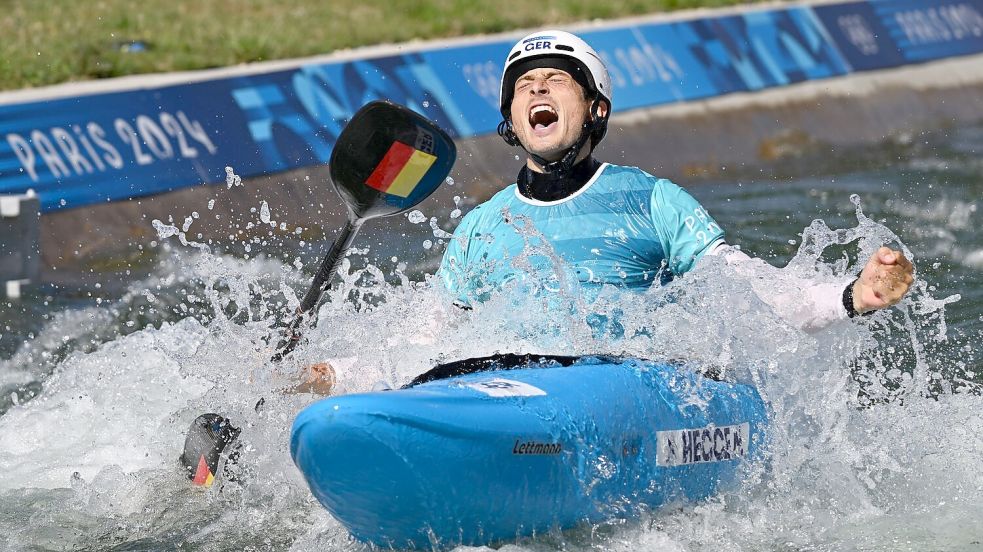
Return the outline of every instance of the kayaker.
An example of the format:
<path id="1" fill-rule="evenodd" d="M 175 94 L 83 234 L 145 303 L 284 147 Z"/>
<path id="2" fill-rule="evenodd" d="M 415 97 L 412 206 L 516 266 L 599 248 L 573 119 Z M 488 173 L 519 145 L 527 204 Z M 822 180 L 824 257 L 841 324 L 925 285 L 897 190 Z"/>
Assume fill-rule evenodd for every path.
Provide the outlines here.
<path id="1" fill-rule="evenodd" d="M 758 277 L 773 276 L 772 292 L 760 298 L 796 327 L 809 331 L 899 303 L 913 281 L 913 266 L 902 252 L 882 246 L 871 258 L 858 277 L 830 283 L 800 280 L 782 290 L 780 270 L 726 243 L 722 228 L 690 194 L 667 179 L 657 178 L 637 168 L 598 162 L 591 153 L 605 135 L 611 111 L 611 78 L 602 60 L 588 44 L 571 33 L 549 30 L 526 35 L 508 53 L 501 83 L 499 133 L 507 144 L 524 149 L 526 159 L 515 182 L 464 216 L 443 256 L 438 274 L 460 306 L 470 306 L 506 283 L 532 276 L 555 277 L 552 257 L 528 254 L 527 246 L 549 246 L 587 290 L 606 284 L 641 291 L 687 272 L 706 255 L 716 255 Z M 336 378 L 333 363 L 319 363 L 304 370 L 298 391 L 328 394 Z"/>
<path id="2" fill-rule="evenodd" d="M 514 183 L 468 213 L 462 220 L 444 254 L 438 275 L 463 307 L 471 305 L 507 283 L 558 277 L 557 270 L 576 278 L 584 289 L 597 289 L 606 284 L 633 290 L 644 290 L 689 271 L 707 255 L 722 257 L 729 264 L 747 266 L 753 275 L 777 284 L 758 296 L 791 323 L 808 331 L 899 303 L 913 281 L 913 266 L 901 252 L 883 246 L 872 256 L 858 277 L 832 283 L 800 281 L 782 290 L 777 269 L 727 244 L 721 227 L 695 199 L 677 185 L 636 168 L 598 162 L 591 153 L 605 135 L 612 104 L 611 80 L 603 61 L 591 47 L 575 35 L 560 31 L 541 31 L 520 39 L 507 56 L 500 89 L 500 109 L 503 119 L 498 131 L 507 144 L 524 149 L 527 158 Z M 228 443 L 233 442 L 239 431 L 217 414 L 206 414 L 194 420 L 181 461 L 197 482 L 202 472 L 203 451 L 217 458 Z M 285 390 L 326 395 L 332 391 L 340 358 L 307 366 Z"/>
<path id="3" fill-rule="evenodd" d="M 506 58 L 500 91 L 500 109 L 503 119 L 497 130 L 507 144 L 524 149 L 526 159 L 514 183 L 468 213 L 461 221 L 443 257 L 438 275 L 461 304 L 470 305 L 507 282 L 529 277 L 529 271 L 556 269 L 549 255 L 528 255 L 529 246 L 548 244 L 586 289 L 607 284 L 640 291 L 689 271 L 706 255 L 720 255 L 729 263 L 749 263 L 756 273 L 779 270 L 726 243 L 722 228 L 692 196 L 669 180 L 655 177 L 638 168 L 598 162 L 591 154 L 606 133 L 612 105 L 612 83 L 604 62 L 590 46 L 579 37 L 563 31 L 548 30 L 530 34 L 516 43 Z M 901 252 L 883 246 L 873 255 L 858 277 L 832 283 L 801 281 L 792 288 L 761 298 L 791 323 L 808 331 L 899 303 L 913 281 L 913 266 Z M 515 267 L 517 258 L 523 258 L 523 269 Z"/>

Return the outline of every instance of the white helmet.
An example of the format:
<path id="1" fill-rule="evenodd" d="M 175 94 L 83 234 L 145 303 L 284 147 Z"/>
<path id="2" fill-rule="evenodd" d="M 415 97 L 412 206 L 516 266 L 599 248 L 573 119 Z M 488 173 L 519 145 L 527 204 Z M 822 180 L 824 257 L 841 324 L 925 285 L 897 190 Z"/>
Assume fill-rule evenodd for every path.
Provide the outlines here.
<path id="1" fill-rule="evenodd" d="M 527 35 L 515 44 L 507 57 L 501 81 L 500 98 L 500 111 L 504 119 L 498 126 L 498 134 L 511 146 L 522 146 L 514 131 L 511 119 L 511 107 L 516 80 L 529 70 L 546 67 L 564 70 L 582 86 L 593 101 L 590 118 L 584 122 L 581 136 L 560 161 L 550 162 L 530 152 L 531 156 L 544 167 L 547 172 L 564 172 L 570 169 L 583 144 L 590 140 L 592 149 L 602 140 L 606 132 L 608 118 L 610 114 L 612 92 L 610 75 L 598 54 L 584 41 L 571 33 L 555 30 L 546 30 Z M 608 105 L 604 117 L 599 114 L 599 105 L 602 100 Z"/>
<path id="2" fill-rule="evenodd" d="M 504 118 L 509 118 L 516 80 L 528 70 L 541 67 L 555 67 L 563 69 L 564 61 L 570 63 L 581 71 L 569 71 L 592 96 L 599 97 L 607 102 L 610 110 L 612 93 L 610 76 L 603 62 L 596 52 L 584 41 L 571 33 L 555 30 L 547 30 L 530 34 L 518 41 L 511 50 L 506 60 L 501 82 L 500 99 L 500 110 Z M 559 61 L 559 67 L 555 61 L 551 63 L 546 60 L 551 58 Z"/>

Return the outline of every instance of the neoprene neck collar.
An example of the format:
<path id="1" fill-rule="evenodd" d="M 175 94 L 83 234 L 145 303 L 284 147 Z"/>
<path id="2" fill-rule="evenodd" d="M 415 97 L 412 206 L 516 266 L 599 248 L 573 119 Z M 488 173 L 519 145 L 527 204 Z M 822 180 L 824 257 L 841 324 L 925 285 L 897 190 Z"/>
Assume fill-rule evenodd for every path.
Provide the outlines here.
<path id="1" fill-rule="evenodd" d="M 541 173 L 530 170 L 525 165 L 520 169 L 517 179 L 517 185 L 520 193 L 527 198 L 542 201 L 555 201 L 563 199 L 573 194 L 583 187 L 594 175 L 602 164 L 591 156 L 587 158 L 573 166 L 570 170 L 559 173 Z"/>

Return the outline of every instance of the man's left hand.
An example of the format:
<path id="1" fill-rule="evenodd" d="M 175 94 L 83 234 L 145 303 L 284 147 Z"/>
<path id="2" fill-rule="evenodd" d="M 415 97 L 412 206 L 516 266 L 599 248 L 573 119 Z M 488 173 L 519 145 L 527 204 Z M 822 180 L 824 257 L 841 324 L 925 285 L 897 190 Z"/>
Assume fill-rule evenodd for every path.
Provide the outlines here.
<path id="1" fill-rule="evenodd" d="M 912 263 L 906 258 L 902 252 L 885 247 L 880 247 L 867 264 L 854 284 L 853 293 L 854 309 L 859 313 L 885 308 L 898 303 L 907 292 L 914 280 Z"/>

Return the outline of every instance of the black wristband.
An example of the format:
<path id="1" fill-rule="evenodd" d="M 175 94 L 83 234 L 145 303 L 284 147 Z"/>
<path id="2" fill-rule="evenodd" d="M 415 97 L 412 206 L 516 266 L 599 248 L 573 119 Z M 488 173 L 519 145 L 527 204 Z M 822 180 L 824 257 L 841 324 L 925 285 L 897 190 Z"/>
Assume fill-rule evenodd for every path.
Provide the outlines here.
<path id="1" fill-rule="evenodd" d="M 861 313 L 856 310 L 854 306 L 854 297 L 853 290 L 854 286 L 859 279 L 858 277 L 846 286 L 842 294 L 842 303 L 846 311 L 849 318 L 854 318 L 858 316 L 868 316 L 874 314 L 873 310 Z"/>

